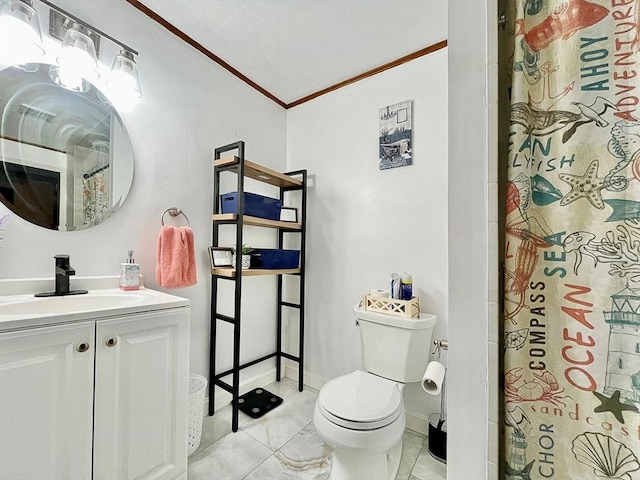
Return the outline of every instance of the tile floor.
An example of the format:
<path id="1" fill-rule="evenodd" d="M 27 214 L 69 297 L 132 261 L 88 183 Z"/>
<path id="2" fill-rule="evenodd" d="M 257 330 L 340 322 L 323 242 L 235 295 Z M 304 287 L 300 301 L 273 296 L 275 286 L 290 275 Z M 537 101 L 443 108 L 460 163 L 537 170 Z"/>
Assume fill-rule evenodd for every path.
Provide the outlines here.
<path id="1" fill-rule="evenodd" d="M 307 386 L 303 392 L 297 392 L 297 383 L 285 377 L 282 381 L 265 386 L 265 389 L 283 398 L 284 403 L 257 420 L 239 412 L 239 430 L 235 433 L 231 432 L 231 405 L 221 408 L 213 417 L 204 416 L 202 438 L 199 448 L 189 459 L 188 480 L 327 480 L 331 467 L 330 450 L 316 433 L 312 421 L 313 412 L 318 392 Z M 403 437 L 404 447 L 397 480 L 444 480 L 446 476 L 446 466 L 429 455 L 425 436 L 407 428 Z"/>

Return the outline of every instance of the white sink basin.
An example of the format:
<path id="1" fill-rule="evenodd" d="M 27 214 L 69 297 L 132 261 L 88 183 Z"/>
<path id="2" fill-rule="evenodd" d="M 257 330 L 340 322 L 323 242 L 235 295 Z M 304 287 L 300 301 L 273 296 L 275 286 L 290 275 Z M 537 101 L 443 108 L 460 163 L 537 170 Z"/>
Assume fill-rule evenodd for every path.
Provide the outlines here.
<path id="1" fill-rule="evenodd" d="M 185 306 L 189 306 L 189 300 L 161 292 L 144 288 L 136 291 L 122 291 L 116 287 L 106 289 L 91 290 L 86 294 L 49 297 L 36 297 L 32 294 L 8 295 L 0 296 L 0 331 L 56 323 L 62 323 L 158 310 Z"/>
<path id="2" fill-rule="evenodd" d="M 64 314 L 94 310 L 101 310 L 127 306 L 140 303 L 144 300 L 144 296 L 129 292 L 109 294 L 91 292 L 86 294 L 50 297 L 32 297 L 17 299 L 12 302 L 0 302 L 0 315 L 31 315 L 54 314 Z"/>

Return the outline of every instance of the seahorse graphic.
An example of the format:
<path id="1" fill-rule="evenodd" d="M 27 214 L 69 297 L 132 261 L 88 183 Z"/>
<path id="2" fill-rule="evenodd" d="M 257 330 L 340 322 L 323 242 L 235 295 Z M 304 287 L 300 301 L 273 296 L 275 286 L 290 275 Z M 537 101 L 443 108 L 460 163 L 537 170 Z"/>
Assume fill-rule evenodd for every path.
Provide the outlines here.
<path id="1" fill-rule="evenodd" d="M 609 172 L 605 178 L 605 183 L 607 190 L 614 191 L 621 191 L 627 188 L 629 182 L 626 178 L 615 175 L 626 167 L 632 162 L 640 159 L 640 121 L 632 120 L 620 120 L 612 127 L 611 132 L 612 137 L 608 144 L 608 149 L 611 154 L 620 159 L 617 165 Z"/>

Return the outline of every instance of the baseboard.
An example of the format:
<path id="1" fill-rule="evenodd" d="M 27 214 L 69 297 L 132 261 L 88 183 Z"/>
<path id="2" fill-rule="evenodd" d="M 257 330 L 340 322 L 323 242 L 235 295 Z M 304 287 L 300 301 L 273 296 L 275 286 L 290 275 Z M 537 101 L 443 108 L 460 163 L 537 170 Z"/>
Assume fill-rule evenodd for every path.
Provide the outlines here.
<path id="1" fill-rule="evenodd" d="M 276 371 L 274 367 L 261 374 L 258 375 L 240 382 L 240 394 L 243 394 L 255 388 L 264 386 L 276 381 Z M 220 388 L 216 388 L 214 400 L 215 404 L 215 411 L 220 409 L 231 403 L 232 395 Z M 205 397 L 204 414 L 208 415 L 209 396 Z"/>
<path id="2" fill-rule="evenodd" d="M 304 374 L 304 384 L 316 390 L 320 390 L 328 380 L 315 374 L 305 371 Z M 285 363 L 284 376 L 298 382 L 299 367 L 297 363 L 290 362 Z"/>
<path id="3" fill-rule="evenodd" d="M 418 413 L 406 412 L 406 427 L 416 432 L 428 436 L 428 417 Z M 328 380 L 324 378 L 306 371 L 304 374 L 304 384 L 319 391 Z M 286 377 L 296 381 L 298 380 L 298 364 L 293 362 L 290 364 L 286 364 L 285 367 L 284 373 Z"/>
<path id="4" fill-rule="evenodd" d="M 423 435 L 428 436 L 428 418 L 418 413 L 406 412 L 406 428 L 408 428 Z"/>

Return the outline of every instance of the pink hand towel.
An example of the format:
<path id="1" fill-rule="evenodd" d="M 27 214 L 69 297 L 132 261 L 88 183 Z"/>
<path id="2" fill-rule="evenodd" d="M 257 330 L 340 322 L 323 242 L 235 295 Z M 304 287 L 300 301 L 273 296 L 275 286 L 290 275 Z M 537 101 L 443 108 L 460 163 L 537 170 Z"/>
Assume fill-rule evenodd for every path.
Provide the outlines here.
<path id="1" fill-rule="evenodd" d="M 158 236 L 156 262 L 156 280 L 159 285 L 164 288 L 183 288 L 193 285 L 197 283 L 193 233 L 190 227 L 176 227 L 168 225 L 163 225 Z"/>

